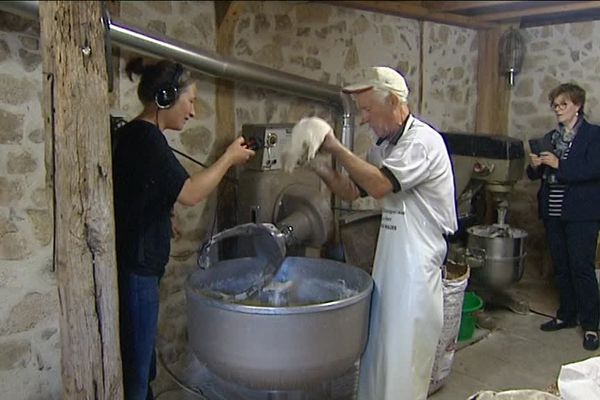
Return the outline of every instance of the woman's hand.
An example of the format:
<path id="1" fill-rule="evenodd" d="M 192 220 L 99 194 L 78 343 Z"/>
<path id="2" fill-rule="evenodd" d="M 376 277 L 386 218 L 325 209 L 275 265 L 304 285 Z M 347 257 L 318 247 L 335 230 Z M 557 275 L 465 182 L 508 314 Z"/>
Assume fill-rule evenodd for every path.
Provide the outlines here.
<path id="1" fill-rule="evenodd" d="M 559 160 L 553 153 L 545 151 L 545 152 L 540 153 L 540 157 L 539 158 L 541 161 L 541 163 L 550 166 L 551 168 L 558 169 L 559 165 Z"/>
<path id="2" fill-rule="evenodd" d="M 230 144 L 225 152 L 229 158 L 232 165 L 237 165 L 246 163 L 251 157 L 255 155 L 255 151 L 248 148 L 243 137 L 239 137 Z"/>
<path id="3" fill-rule="evenodd" d="M 529 154 L 530 162 L 530 166 L 535 169 L 536 169 L 542 164 L 541 159 L 538 155 L 531 153 Z"/>

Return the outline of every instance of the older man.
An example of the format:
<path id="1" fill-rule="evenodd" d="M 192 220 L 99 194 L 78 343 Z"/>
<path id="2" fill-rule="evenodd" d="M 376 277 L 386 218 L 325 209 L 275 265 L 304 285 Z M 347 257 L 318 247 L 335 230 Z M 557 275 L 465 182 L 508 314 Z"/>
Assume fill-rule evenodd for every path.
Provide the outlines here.
<path id="1" fill-rule="evenodd" d="M 375 285 L 372 301 L 369 339 L 361 364 L 358 399 L 363 400 L 426 400 L 431 371 L 443 321 L 443 303 L 441 270 L 447 250 L 444 236 L 456 232 L 457 226 L 453 172 L 448 152 L 441 135 L 429 126 L 411 115 L 407 102 L 409 92 L 403 76 L 389 67 L 373 67 L 365 70 L 363 82 L 346 87 L 344 91 L 353 94 L 361 113 L 361 123 L 367 123 L 379 139 L 370 150 L 366 161 L 358 157 L 340 143 L 331 132 L 326 135 L 320 150 L 331 154 L 348 172 L 348 177 L 327 166 L 315 166 L 315 170 L 334 193 L 346 200 L 353 200 L 362 195 L 369 195 L 382 202 L 382 218 L 373 270 Z"/>

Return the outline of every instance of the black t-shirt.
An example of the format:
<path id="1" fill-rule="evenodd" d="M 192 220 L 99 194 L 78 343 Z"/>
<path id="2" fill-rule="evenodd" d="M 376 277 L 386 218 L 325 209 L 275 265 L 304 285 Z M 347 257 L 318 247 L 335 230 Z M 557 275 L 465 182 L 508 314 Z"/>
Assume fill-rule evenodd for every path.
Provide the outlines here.
<path id="1" fill-rule="evenodd" d="M 113 155 L 113 170 L 117 260 L 118 268 L 142 275 L 151 275 L 162 276 L 169 257 L 170 249 L 170 211 L 189 175 L 175 157 L 162 133 L 154 124 L 141 120 L 132 120 L 116 132 L 116 144 Z"/>

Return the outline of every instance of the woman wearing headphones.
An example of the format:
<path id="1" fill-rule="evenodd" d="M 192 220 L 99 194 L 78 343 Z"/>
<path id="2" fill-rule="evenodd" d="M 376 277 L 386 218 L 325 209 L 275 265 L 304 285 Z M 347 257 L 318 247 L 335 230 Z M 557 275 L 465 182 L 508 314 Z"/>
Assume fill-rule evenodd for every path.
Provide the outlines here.
<path id="1" fill-rule="evenodd" d="M 155 378 L 155 358 L 154 349 L 159 307 L 159 282 L 169 258 L 171 225 L 170 212 L 175 202 L 188 206 L 194 205 L 204 199 L 215 189 L 230 167 L 244 163 L 255 153 L 245 146 L 243 138 L 236 139 L 213 165 L 201 172 L 190 176 L 174 156 L 163 134 L 164 129 L 180 131 L 188 120 L 194 117 L 194 104 L 197 92 L 196 85 L 181 65 L 168 61 L 145 65 L 140 57 L 127 63 L 126 72 L 131 80 L 133 74 L 141 76 L 137 91 L 144 108 L 140 115 L 119 129 L 113 155 L 114 193 L 117 259 L 119 278 L 121 350 L 122 356 L 125 398 L 139 400 L 153 399 L 149 382 Z"/>

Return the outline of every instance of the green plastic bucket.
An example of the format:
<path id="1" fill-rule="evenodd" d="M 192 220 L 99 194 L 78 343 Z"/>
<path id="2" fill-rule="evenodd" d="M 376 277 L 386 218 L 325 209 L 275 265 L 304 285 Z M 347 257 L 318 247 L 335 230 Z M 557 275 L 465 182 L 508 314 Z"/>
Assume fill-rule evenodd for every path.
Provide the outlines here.
<path id="1" fill-rule="evenodd" d="M 473 292 L 465 292 L 462 310 L 461 321 L 459 331 L 458 340 L 461 341 L 471 339 L 474 333 L 475 329 L 476 318 L 473 314 L 479 310 L 483 307 L 483 303 L 482 299 Z"/>

